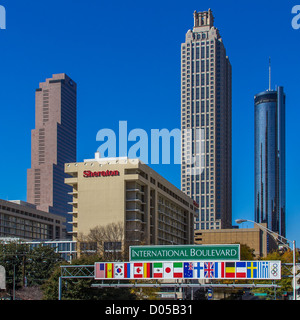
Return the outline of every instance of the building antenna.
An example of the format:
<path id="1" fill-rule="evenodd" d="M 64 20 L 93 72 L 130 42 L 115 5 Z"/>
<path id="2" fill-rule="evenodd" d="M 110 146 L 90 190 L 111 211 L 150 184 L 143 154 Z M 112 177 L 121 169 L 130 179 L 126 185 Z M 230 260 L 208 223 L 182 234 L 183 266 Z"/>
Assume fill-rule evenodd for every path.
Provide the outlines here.
<path id="1" fill-rule="evenodd" d="M 271 91 L 271 59 L 269 56 L 269 91 Z"/>

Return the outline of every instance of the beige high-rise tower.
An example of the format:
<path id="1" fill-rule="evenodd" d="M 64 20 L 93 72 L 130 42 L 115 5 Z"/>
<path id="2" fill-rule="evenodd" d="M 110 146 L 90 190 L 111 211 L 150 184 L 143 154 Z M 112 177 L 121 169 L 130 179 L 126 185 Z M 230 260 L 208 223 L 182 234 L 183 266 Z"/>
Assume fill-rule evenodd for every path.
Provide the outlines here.
<path id="1" fill-rule="evenodd" d="M 232 184 L 231 173 L 231 151 L 232 147 L 231 138 L 231 66 L 221 37 L 218 29 L 214 27 L 214 18 L 211 10 L 204 12 L 194 12 L 194 27 L 186 33 L 186 40 L 181 47 L 181 113 L 182 147 L 181 190 L 198 202 L 199 206 L 199 215 L 195 222 L 195 230 L 201 230 L 231 228 L 232 219 L 231 206 Z"/>
<path id="2" fill-rule="evenodd" d="M 49 212 L 59 214 L 64 217 L 70 222 L 72 217 L 68 212 L 72 212 L 72 206 L 67 202 L 72 202 L 72 196 L 68 193 L 72 191 L 72 188 L 64 183 L 66 175 L 64 172 L 64 164 L 68 162 L 72 162 L 76 161 L 76 128 L 77 88 L 76 83 L 65 74 L 55 74 L 53 77 L 40 84 L 38 89 L 36 89 L 35 122 L 35 128 L 32 132 L 31 161 L 31 167 L 28 171 L 27 178 L 27 201 L 36 205 L 38 209 Z M 69 223 L 66 230 L 71 231 L 71 226 Z"/>

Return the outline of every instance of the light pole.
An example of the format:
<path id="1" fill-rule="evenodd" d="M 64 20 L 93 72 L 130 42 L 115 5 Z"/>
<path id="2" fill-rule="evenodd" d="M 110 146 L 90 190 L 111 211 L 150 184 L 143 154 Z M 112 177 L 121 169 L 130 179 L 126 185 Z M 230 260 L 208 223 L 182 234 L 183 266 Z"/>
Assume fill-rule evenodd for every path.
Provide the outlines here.
<path id="1" fill-rule="evenodd" d="M 293 300 L 297 300 L 296 289 L 296 244 L 294 239 L 293 241 L 286 239 L 286 238 L 271 230 L 254 221 L 246 219 L 237 219 L 234 221 L 238 224 L 240 224 L 244 222 L 250 222 L 255 224 L 260 228 L 268 233 L 272 236 L 273 236 L 275 240 L 280 242 L 286 247 L 289 249 L 290 249 L 289 245 L 286 244 L 286 242 L 290 242 L 293 246 Z"/>

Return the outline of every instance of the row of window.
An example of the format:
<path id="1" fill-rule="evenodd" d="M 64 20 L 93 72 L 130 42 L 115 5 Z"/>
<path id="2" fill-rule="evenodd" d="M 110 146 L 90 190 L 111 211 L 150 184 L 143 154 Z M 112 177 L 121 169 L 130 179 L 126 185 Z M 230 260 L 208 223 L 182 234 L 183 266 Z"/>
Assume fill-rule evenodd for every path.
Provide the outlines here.
<path id="1" fill-rule="evenodd" d="M 0 236 L 6 237 L 10 236 L 33 239 L 49 239 L 53 238 L 53 229 L 52 225 L 44 224 L 30 220 L 18 218 L 3 214 L 0 213 Z"/>

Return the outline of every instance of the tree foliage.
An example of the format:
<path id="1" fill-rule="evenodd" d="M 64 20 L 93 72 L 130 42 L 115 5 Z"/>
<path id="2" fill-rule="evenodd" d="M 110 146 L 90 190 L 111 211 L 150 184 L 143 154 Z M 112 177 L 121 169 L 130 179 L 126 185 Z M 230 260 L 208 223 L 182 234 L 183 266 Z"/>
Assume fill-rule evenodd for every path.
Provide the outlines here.
<path id="1" fill-rule="evenodd" d="M 103 289 L 97 288 L 91 288 L 92 283 L 93 284 L 97 282 L 93 279 L 79 279 L 70 279 L 69 280 L 63 279 L 62 284 L 62 299 L 65 300 L 136 300 L 136 295 L 130 289 L 126 288 L 107 288 Z M 61 275 L 61 269 L 59 265 L 54 271 L 49 279 L 43 286 L 44 299 L 49 300 L 58 300 L 58 288 L 59 278 Z M 72 265 L 92 265 L 96 262 L 102 261 L 98 255 L 85 255 L 80 258 L 72 261 Z"/>
<path id="2" fill-rule="evenodd" d="M 250 248 L 249 246 L 245 244 L 241 244 L 240 247 L 240 256 L 241 260 L 253 260 L 255 258 L 254 249 Z"/>
<path id="3" fill-rule="evenodd" d="M 281 261 L 282 265 L 281 270 L 281 280 L 273 281 L 279 286 L 281 287 L 275 289 L 271 288 L 255 289 L 252 290 L 253 293 L 257 293 L 262 292 L 267 293 L 268 297 L 267 299 L 274 299 L 280 296 L 282 296 L 289 292 L 293 291 L 292 283 L 293 277 L 291 277 L 291 269 L 289 268 L 284 267 L 283 264 L 290 263 L 294 262 L 293 261 L 293 252 L 290 250 L 283 252 L 283 253 L 279 251 L 273 251 L 266 256 L 263 260 L 277 260 Z M 271 281 L 266 281 L 263 283 L 267 283 L 271 284 L 273 282 Z M 296 262 L 297 260 L 297 255 L 296 257 Z"/>
<path id="4" fill-rule="evenodd" d="M 49 278 L 56 264 L 61 261 L 60 255 L 55 252 L 54 248 L 38 246 L 40 247 L 31 248 L 28 244 L 15 241 L 7 244 L 0 243 L 0 265 L 3 265 L 6 271 L 7 289 L 12 290 L 14 285 L 16 289 L 17 289 L 23 286 L 30 286 L 39 285 Z"/>

